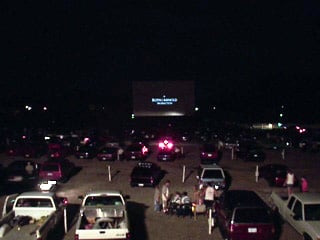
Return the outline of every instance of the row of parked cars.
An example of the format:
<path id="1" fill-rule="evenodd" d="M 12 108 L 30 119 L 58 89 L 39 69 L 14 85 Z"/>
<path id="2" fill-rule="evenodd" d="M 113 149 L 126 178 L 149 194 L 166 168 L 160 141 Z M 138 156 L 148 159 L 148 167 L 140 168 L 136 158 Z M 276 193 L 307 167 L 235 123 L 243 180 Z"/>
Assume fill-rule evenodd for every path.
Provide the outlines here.
<path id="1" fill-rule="evenodd" d="M 13 191 L 17 191 L 29 189 L 39 189 L 39 184 L 45 182 L 49 181 L 57 183 L 61 182 L 62 183 L 67 181 L 72 175 L 76 173 L 77 169 L 76 165 L 72 162 L 67 159 L 49 159 L 46 161 L 39 163 L 35 161 L 28 159 L 20 159 L 12 161 L 8 166 L 2 168 L 1 180 L 3 188 L 5 189 L 1 189 L 7 192 Z"/>

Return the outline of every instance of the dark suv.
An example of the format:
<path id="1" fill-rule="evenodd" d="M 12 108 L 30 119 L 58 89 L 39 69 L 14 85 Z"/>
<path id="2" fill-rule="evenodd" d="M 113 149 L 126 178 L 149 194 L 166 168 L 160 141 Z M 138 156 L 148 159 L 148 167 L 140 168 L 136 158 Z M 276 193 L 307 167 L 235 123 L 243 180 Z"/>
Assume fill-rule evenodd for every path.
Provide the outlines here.
<path id="1" fill-rule="evenodd" d="M 254 191 L 248 190 L 228 190 L 230 191 L 225 191 L 215 205 L 217 223 L 224 239 L 241 240 L 245 239 L 248 240 L 272 240 L 276 238 L 274 220 L 272 211 L 268 206 Z"/>

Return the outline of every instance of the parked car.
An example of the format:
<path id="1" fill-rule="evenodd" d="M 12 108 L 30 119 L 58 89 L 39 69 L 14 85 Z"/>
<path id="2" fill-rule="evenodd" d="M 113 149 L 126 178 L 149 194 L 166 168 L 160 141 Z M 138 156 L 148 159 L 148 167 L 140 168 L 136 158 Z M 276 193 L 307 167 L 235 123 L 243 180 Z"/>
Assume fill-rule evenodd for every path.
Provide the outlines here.
<path id="1" fill-rule="evenodd" d="M 266 164 L 259 167 L 259 178 L 264 178 L 271 187 L 284 187 L 285 180 L 286 178 L 287 172 L 290 168 L 284 164 L 278 164 L 272 163 L 270 164 Z M 299 184 L 299 180 L 295 174 L 294 185 L 296 188 Z"/>
<path id="2" fill-rule="evenodd" d="M 92 159 L 97 156 L 97 152 L 98 152 L 95 146 L 83 145 L 76 150 L 76 151 L 74 155 L 79 159 Z"/>
<path id="3" fill-rule="evenodd" d="M 101 161 L 114 161 L 118 159 L 118 155 L 119 147 L 115 147 L 109 146 L 111 147 L 104 147 L 99 150 L 97 154 L 97 159 Z"/>
<path id="4" fill-rule="evenodd" d="M 201 164 L 217 164 L 219 161 L 219 154 L 218 149 L 214 143 L 206 143 L 201 146 L 200 153 L 200 160 Z"/>
<path id="5" fill-rule="evenodd" d="M 158 153 L 157 154 L 157 160 L 160 161 L 173 161 L 177 158 L 177 154 L 175 153 L 174 149 L 159 149 Z"/>
<path id="6" fill-rule="evenodd" d="M 48 160 L 41 165 L 39 173 L 39 180 L 51 180 L 59 182 L 65 182 L 72 176 L 75 171 L 76 168 L 74 163 L 73 163 L 67 159 L 57 159 L 53 160 Z"/>
<path id="7" fill-rule="evenodd" d="M 52 159 L 56 159 L 65 158 L 72 152 L 71 148 L 67 146 L 65 146 L 61 143 L 57 142 L 50 142 L 52 143 L 48 143 L 48 157 Z"/>
<path id="8" fill-rule="evenodd" d="M 261 146 L 255 142 L 251 141 L 247 141 L 249 142 L 241 142 L 239 145 L 238 151 L 236 152 L 237 158 L 242 159 L 245 161 L 253 161 L 262 162 L 265 160 L 266 156 L 265 152 Z"/>
<path id="9" fill-rule="evenodd" d="M 22 148 L 22 155 L 26 158 L 37 158 L 42 156 L 46 154 L 48 149 L 47 144 L 43 141 L 38 141 L 34 142 L 29 142 L 23 145 Z"/>
<path id="10" fill-rule="evenodd" d="M 200 165 L 198 168 L 198 172 L 196 177 L 198 181 L 199 186 L 201 185 L 205 185 L 210 184 L 215 187 L 217 196 L 218 198 L 224 190 L 225 190 L 227 186 L 226 181 L 226 176 L 224 171 L 223 168 L 218 165 L 214 164 L 216 165 Z"/>
<path id="11" fill-rule="evenodd" d="M 15 187 L 28 188 L 35 186 L 36 186 L 38 179 L 39 170 L 38 165 L 37 163 L 31 160 L 16 160 L 12 162 L 3 170 L 4 174 L 5 184 L 7 188 Z M 31 169 L 29 173 L 26 169 L 26 168 L 28 164 L 31 164 Z"/>
<path id="12" fill-rule="evenodd" d="M 158 184 L 163 176 L 163 172 L 160 167 L 155 163 L 144 161 L 143 162 L 139 162 L 133 169 L 130 175 L 130 184 L 133 188 L 134 186 L 143 187 L 147 187 L 145 186 L 153 187 Z"/>
<path id="13" fill-rule="evenodd" d="M 137 142 L 139 143 L 133 143 L 128 146 L 125 151 L 124 154 L 125 159 L 130 160 L 145 160 L 147 157 L 149 153 L 149 150 L 147 146 L 141 142 Z"/>
<path id="14" fill-rule="evenodd" d="M 216 202 L 215 207 L 216 220 L 223 239 L 241 240 L 245 239 L 256 240 L 272 240 L 276 239 L 274 218 L 272 210 L 268 206 L 254 191 L 248 190 L 228 190 L 223 193 L 218 201 Z"/>

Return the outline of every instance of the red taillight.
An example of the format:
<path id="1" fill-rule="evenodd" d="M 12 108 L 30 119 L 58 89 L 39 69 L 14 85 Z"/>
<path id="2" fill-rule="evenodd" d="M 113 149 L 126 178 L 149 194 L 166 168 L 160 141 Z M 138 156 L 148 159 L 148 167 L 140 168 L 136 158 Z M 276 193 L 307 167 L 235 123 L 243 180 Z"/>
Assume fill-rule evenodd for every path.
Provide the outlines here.
<path id="1" fill-rule="evenodd" d="M 165 146 L 165 144 L 161 142 L 160 144 L 159 142 L 159 148 L 164 148 Z"/>
<path id="2" fill-rule="evenodd" d="M 80 235 L 76 234 L 75 233 L 74 240 L 79 240 L 79 236 Z"/>

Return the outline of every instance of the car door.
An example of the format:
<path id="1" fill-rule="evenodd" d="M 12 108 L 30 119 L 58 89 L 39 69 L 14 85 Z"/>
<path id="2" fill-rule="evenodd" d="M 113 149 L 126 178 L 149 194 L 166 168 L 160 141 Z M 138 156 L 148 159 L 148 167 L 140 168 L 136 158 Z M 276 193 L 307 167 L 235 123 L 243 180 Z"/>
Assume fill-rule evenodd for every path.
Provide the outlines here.
<path id="1" fill-rule="evenodd" d="M 293 202 L 289 216 L 287 217 L 287 221 L 299 232 L 301 233 L 304 230 L 300 228 L 302 227 L 301 221 L 303 221 L 303 206 L 302 202 L 297 199 Z"/>
<path id="2" fill-rule="evenodd" d="M 13 207 L 15 200 L 19 194 L 15 193 L 17 194 L 13 194 L 6 196 L 5 201 L 3 206 L 2 217 L 3 217 L 13 209 Z"/>

